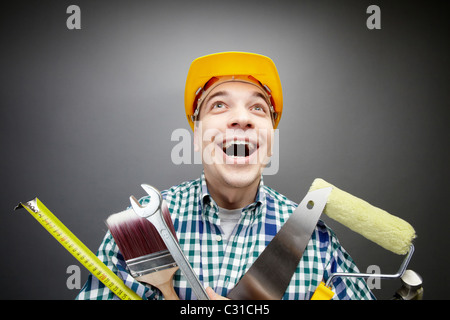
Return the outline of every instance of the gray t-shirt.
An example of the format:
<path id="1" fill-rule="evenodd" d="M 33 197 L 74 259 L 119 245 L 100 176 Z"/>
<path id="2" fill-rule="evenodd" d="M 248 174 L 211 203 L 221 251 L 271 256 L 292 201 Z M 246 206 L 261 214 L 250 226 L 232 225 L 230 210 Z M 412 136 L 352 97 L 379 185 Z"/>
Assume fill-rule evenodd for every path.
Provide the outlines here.
<path id="1" fill-rule="evenodd" d="M 219 211 L 220 225 L 224 233 L 223 235 L 223 239 L 224 241 L 228 241 L 236 225 L 239 221 L 241 217 L 242 209 L 234 209 L 232 210 L 226 209 L 219 207 Z"/>

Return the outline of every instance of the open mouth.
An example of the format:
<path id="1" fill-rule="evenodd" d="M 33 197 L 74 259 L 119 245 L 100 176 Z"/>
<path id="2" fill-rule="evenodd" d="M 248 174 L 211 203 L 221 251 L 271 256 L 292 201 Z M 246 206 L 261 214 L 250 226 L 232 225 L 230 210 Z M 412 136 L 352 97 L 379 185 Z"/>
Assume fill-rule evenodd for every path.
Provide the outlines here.
<path id="1" fill-rule="evenodd" d="M 225 154 L 229 157 L 242 158 L 248 157 L 256 151 L 258 147 L 256 143 L 253 143 L 249 141 L 241 139 L 235 139 L 237 140 L 232 140 L 224 142 L 222 145 L 222 149 Z"/>

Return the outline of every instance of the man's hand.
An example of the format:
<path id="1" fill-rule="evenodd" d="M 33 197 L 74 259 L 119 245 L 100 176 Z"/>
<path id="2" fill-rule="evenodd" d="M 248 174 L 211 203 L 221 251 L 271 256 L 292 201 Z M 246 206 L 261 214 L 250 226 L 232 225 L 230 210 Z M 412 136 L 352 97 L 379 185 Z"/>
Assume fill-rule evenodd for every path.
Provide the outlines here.
<path id="1" fill-rule="evenodd" d="M 215 293 L 213 289 L 210 287 L 208 287 L 207 286 L 206 291 L 208 295 L 211 300 L 231 300 L 229 299 L 224 297 L 219 295 L 220 294 Z"/>

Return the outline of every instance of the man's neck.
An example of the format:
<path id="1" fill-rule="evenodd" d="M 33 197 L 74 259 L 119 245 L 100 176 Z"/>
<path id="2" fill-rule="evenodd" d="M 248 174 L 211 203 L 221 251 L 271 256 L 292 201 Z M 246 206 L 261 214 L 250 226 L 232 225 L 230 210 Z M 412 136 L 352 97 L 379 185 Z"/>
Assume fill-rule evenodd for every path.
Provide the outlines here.
<path id="1" fill-rule="evenodd" d="M 210 184 L 208 180 L 205 176 L 209 193 L 214 200 L 218 206 L 227 209 L 232 209 L 243 208 L 255 201 L 256 195 L 258 191 L 260 180 L 256 180 L 255 182 L 248 186 L 240 188 L 233 187 L 229 186 L 225 186 L 221 184 L 216 184 L 212 180 Z"/>

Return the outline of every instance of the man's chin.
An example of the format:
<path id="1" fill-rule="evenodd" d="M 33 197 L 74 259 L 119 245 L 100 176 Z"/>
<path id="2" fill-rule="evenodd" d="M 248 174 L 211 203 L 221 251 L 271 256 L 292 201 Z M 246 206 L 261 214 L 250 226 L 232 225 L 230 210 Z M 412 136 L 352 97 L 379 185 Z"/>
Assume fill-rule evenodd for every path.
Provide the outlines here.
<path id="1" fill-rule="evenodd" d="M 261 176 L 262 170 L 260 165 L 238 164 L 233 164 L 231 165 L 223 165 L 222 171 L 223 179 L 227 184 L 228 186 L 236 188 L 244 188 L 254 184 L 257 180 L 259 182 Z"/>

